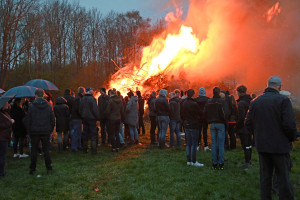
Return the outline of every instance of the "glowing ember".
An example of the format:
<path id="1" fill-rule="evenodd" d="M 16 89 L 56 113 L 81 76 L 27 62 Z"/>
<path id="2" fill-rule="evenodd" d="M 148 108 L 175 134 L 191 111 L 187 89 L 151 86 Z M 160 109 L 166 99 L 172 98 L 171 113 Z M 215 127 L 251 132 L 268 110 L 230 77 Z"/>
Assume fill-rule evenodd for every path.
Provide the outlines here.
<path id="1" fill-rule="evenodd" d="M 281 9 L 279 7 L 279 2 L 276 3 L 268 10 L 266 14 L 267 22 L 270 22 L 273 18 L 273 17 L 278 15 L 281 11 Z"/>

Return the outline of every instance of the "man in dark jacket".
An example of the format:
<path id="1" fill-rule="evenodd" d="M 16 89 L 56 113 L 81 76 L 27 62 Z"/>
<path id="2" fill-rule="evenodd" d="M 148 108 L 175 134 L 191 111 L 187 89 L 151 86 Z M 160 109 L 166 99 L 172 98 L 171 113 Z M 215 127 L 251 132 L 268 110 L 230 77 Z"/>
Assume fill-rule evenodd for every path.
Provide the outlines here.
<path id="1" fill-rule="evenodd" d="M 247 170 L 251 168 L 251 164 L 252 146 L 252 139 L 251 135 L 244 125 L 245 118 L 249 108 L 250 103 L 252 99 L 250 95 L 246 94 L 247 90 L 247 89 L 244 85 L 240 85 L 242 86 L 237 87 L 237 90 L 239 98 L 237 101 L 238 103 L 237 125 L 237 133 L 240 137 L 241 142 L 243 150 L 244 150 L 245 161 L 244 170 Z"/>
<path id="2" fill-rule="evenodd" d="M 72 108 L 71 119 L 72 128 L 70 132 L 71 138 L 71 147 L 72 151 L 76 151 L 75 152 L 81 149 L 82 149 L 82 142 L 81 144 L 82 136 L 82 118 L 80 113 L 79 110 L 81 100 L 83 97 L 85 93 L 85 88 L 81 87 L 79 87 L 78 90 L 78 94 L 75 98 Z"/>
<path id="3" fill-rule="evenodd" d="M 174 95 L 176 94 L 172 92 L 169 95 L 170 101 L 169 99 L 170 113 L 170 125 L 169 123 L 170 129 L 170 147 L 173 147 L 174 145 L 174 133 L 175 131 L 177 142 L 177 147 L 180 147 L 181 143 L 180 126 L 181 119 L 180 114 L 180 99 Z"/>
<path id="4" fill-rule="evenodd" d="M 79 112 L 83 120 L 83 149 L 84 153 L 88 153 L 88 141 L 90 138 L 91 142 L 92 154 L 97 154 L 97 128 L 96 123 L 99 117 L 99 114 L 96 100 L 93 96 L 94 90 L 94 88 L 87 87 L 85 96 L 81 99 L 79 110 Z"/>
<path id="5" fill-rule="evenodd" d="M 156 142 L 155 137 L 155 132 L 157 125 L 156 113 L 155 108 L 156 92 L 154 91 L 153 90 L 147 102 L 149 110 L 149 116 L 151 124 L 150 127 L 150 133 L 151 143 L 153 146 Z"/>
<path id="6" fill-rule="evenodd" d="M 185 131 L 186 141 L 186 147 L 187 165 L 189 165 L 198 167 L 202 167 L 205 165 L 200 163 L 196 160 L 197 146 L 199 134 L 200 120 L 200 115 L 201 115 L 199 107 L 192 97 L 195 93 L 193 89 L 189 89 L 187 92 L 187 98 L 184 102 L 182 106 L 182 110 L 181 114 L 183 119 L 183 123 Z"/>
<path id="7" fill-rule="evenodd" d="M 100 119 L 101 135 L 102 145 L 105 145 L 106 141 L 107 125 L 107 115 L 105 111 L 106 111 L 107 105 L 108 105 L 109 97 L 106 93 L 106 89 L 105 88 L 101 88 L 100 90 L 100 94 L 101 94 L 98 99 L 99 118 Z M 109 140 L 108 142 L 110 142 Z"/>
<path id="8" fill-rule="evenodd" d="M 54 128 L 55 124 L 55 119 L 53 111 L 51 105 L 43 98 L 45 93 L 43 89 L 36 89 L 35 94 L 37 99 L 30 105 L 28 112 L 28 131 L 30 135 L 31 139 L 31 155 L 30 174 L 34 174 L 36 168 L 37 156 L 39 141 L 41 141 L 43 148 L 46 167 L 47 169 L 47 174 L 52 172 L 51 160 L 49 151 L 50 143 L 50 135 Z"/>
<path id="9" fill-rule="evenodd" d="M 245 125 L 250 133 L 254 133 L 254 137 L 257 150 L 259 154 L 260 170 L 260 181 L 261 199 L 272 199 L 272 176 L 275 167 L 278 181 L 279 181 L 279 199 L 294 199 L 293 189 L 289 180 L 290 160 L 289 152 L 291 151 L 292 143 L 296 138 L 297 131 L 296 126 L 296 122 L 291 102 L 288 98 L 278 93 L 280 92 L 282 83 L 281 78 L 277 76 L 273 76 L 268 81 L 268 88 L 266 88 L 263 95 L 259 96 L 251 102 L 246 119 Z"/>
<path id="10" fill-rule="evenodd" d="M 208 124 L 206 119 L 204 116 L 204 108 L 209 98 L 209 97 L 206 96 L 206 92 L 205 88 L 202 87 L 199 89 L 198 96 L 195 100 L 198 104 L 199 105 L 200 119 L 199 136 L 198 145 L 197 150 L 200 150 L 201 140 L 201 133 L 203 130 L 204 151 L 210 150 L 208 146 L 207 138 L 207 134 Z"/>
<path id="11" fill-rule="evenodd" d="M 108 129 L 109 137 L 111 141 L 112 147 L 112 151 L 114 152 L 118 152 L 120 147 L 120 138 L 119 133 L 121 120 L 123 113 L 123 103 L 120 97 L 116 95 L 116 91 L 112 89 L 111 94 L 106 110 L 108 122 Z"/>
<path id="12" fill-rule="evenodd" d="M 141 93 L 140 91 L 136 91 L 136 94 L 138 98 L 138 105 L 139 103 L 138 108 L 139 108 L 138 113 L 138 134 L 140 134 L 140 130 L 142 127 L 142 135 L 145 135 L 145 128 L 143 120 L 144 110 L 144 106 L 145 102 L 142 96 L 141 97 Z"/>
<path id="13" fill-rule="evenodd" d="M 212 149 L 211 147 L 212 153 L 212 160 L 213 168 L 216 169 L 220 170 L 224 170 L 224 150 L 225 134 L 225 130 L 226 118 L 224 109 L 225 107 L 225 101 L 221 99 L 220 94 L 220 88 L 216 86 L 213 90 L 213 98 L 208 100 L 206 105 L 205 106 L 204 111 L 204 115 L 211 126 L 210 129 L 211 133 Z M 218 156 L 217 152 L 219 152 Z"/>
<path id="14" fill-rule="evenodd" d="M 159 94 L 159 98 L 156 99 L 155 104 L 155 108 L 157 115 L 157 121 L 159 129 L 158 135 L 159 139 L 159 146 L 160 148 L 164 148 L 165 146 L 165 140 L 166 134 L 170 120 L 169 117 L 169 111 L 170 113 L 168 101 L 166 98 L 167 94 L 167 90 L 163 89 L 161 89 Z"/>
<path id="15" fill-rule="evenodd" d="M 75 98 L 72 96 L 72 92 L 71 89 L 67 88 L 66 87 L 64 94 L 63 98 L 64 97 L 67 101 L 67 104 L 69 108 L 71 113 L 72 113 L 72 110 Z"/>

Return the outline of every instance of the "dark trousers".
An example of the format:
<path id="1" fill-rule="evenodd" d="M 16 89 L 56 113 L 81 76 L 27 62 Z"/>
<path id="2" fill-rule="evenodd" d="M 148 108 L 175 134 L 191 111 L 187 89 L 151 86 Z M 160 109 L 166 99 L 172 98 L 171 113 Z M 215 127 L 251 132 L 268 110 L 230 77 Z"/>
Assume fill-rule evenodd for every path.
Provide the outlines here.
<path id="1" fill-rule="evenodd" d="M 13 144 L 14 154 L 17 154 L 18 150 L 18 145 L 19 143 L 19 148 L 20 154 L 23 154 L 23 150 L 24 144 L 25 136 L 21 136 L 15 135 L 14 136 Z"/>
<path id="2" fill-rule="evenodd" d="M 8 146 L 8 142 L 6 141 L 0 141 L 0 176 L 4 176 L 5 175 L 4 168 L 5 170 L 6 156 Z"/>
<path id="3" fill-rule="evenodd" d="M 201 137 L 202 139 L 201 134 L 202 131 L 203 133 L 203 138 L 204 146 L 208 146 L 207 138 L 207 134 L 208 124 L 207 122 L 202 122 L 200 125 L 199 130 L 199 134 L 198 145 L 201 145 Z"/>
<path id="4" fill-rule="evenodd" d="M 88 141 L 90 139 L 92 141 L 96 141 L 97 139 L 97 131 L 96 120 L 83 120 L 83 139 L 84 141 Z"/>
<path id="5" fill-rule="evenodd" d="M 125 139 L 131 138 L 130 137 L 130 133 L 128 124 L 125 123 L 124 126 Z"/>
<path id="6" fill-rule="evenodd" d="M 259 153 L 260 171 L 260 181 L 261 199 L 264 200 L 271 200 L 272 198 L 272 178 L 274 169 L 275 169 L 277 177 L 279 194 L 279 199 L 282 200 L 293 200 L 294 198 L 293 189 L 289 179 L 290 163 L 290 158 L 288 153 L 286 154 L 277 154 L 263 153 Z"/>
<path id="7" fill-rule="evenodd" d="M 145 128 L 143 120 L 143 115 L 139 115 L 138 118 L 138 134 L 140 134 L 140 130 L 142 127 L 142 133 L 144 136 L 145 132 Z"/>
<path id="8" fill-rule="evenodd" d="M 45 163 L 47 170 L 52 170 L 51 163 L 52 163 L 49 150 L 50 146 L 50 134 L 46 135 L 31 135 L 31 159 L 30 170 L 35 171 L 36 167 L 37 158 L 39 143 L 41 141 L 44 154 Z"/>
<path id="9" fill-rule="evenodd" d="M 251 135 L 244 126 L 243 128 L 239 129 L 238 131 L 240 138 L 242 147 L 244 151 L 245 158 L 245 162 L 248 163 L 251 161 L 252 151 L 252 139 Z"/>
<path id="10" fill-rule="evenodd" d="M 150 116 L 150 120 L 151 124 L 150 129 L 150 136 L 152 145 L 154 142 L 155 144 L 156 139 L 155 141 L 155 132 L 157 125 L 157 121 L 156 116 Z"/>
<path id="11" fill-rule="evenodd" d="M 108 120 L 108 131 L 110 140 L 112 145 L 112 149 L 120 148 L 120 139 L 119 135 L 120 125 L 120 120 Z"/>
<path id="12" fill-rule="evenodd" d="M 228 133 L 230 138 L 229 142 L 230 141 L 229 147 L 231 148 L 229 149 L 235 149 L 236 147 L 236 138 L 235 134 L 236 130 L 236 123 L 229 123 L 228 129 Z"/>
<path id="13" fill-rule="evenodd" d="M 107 128 L 107 120 L 105 119 L 101 119 L 100 122 L 101 132 L 101 136 L 102 144 L 105 144 L 106 142 Z"/>

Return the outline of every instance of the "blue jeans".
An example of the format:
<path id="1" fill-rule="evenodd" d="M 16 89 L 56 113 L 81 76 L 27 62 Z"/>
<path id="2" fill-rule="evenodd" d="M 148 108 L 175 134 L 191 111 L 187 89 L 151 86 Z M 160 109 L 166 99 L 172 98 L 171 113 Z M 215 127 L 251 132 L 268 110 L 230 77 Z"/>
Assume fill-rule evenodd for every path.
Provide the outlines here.
<path id="1" fill-rule="evenodd" d="M 5 170 L 6 156 L 8 146 L 8 142 L 4 141 L 0 141 L 0 176 L 4 176 L 5 175 L 4 168 Z"/>
<path id="2" fill-rule="evenodd" d="M 78 119 L 73 119 L 72 122 L 72 128 L 70 132 L 71 140 L 71 149 L 73 150 L 77 150 L 82 148 L 81 140 L 82 132 L 82 120 Z"/>
<path id="3" fill-rule="evenodd" d="M 128 125 L 129 127 L 130 136 L 130 140 L 133 141 L 134 139 L 138 140 L 138 134 L 136 126 Z"/>
<path id="4" fill-rule="evenodd" d="M 120 140 L 120 144 L 125 144 L 123 137 L 124 137 L 123 128 L 123 124 L 121 121 L 120 126 L 119 134 Z"/>
<path id="5" fill-rule="evenodd" d="M 159 129 L 158 128 L 159 132 L 159 135 L 158 133 L 159 137 L 158 140 L 161 142 L 165 142 L 166 133 L 168 128 L 169 123 L 170 121 L 169 116 L 157 116 L 157 120 Z"/>
<path id="6" fill-rule="evenodd" d="M 212 147 L 211 145 L 212 153 L 212 161 L 213 165 L 220 164 L 224 164 L 224 151 L 225 133 L 225 125 L 221 123 L 212 123 L 210 128 L 211 134 Z M 219 152 L 219 155 L 217 155 L 217 152 Z"/>
<path id="7" fill-rule="evenodd" d="M 186 143 L 186 150 L 187 162 L 191 162 L 195 163 L 196 161 L 196 155 L 198 142 L 199 134 L 199 129 L 185 129 Z"/>
<path id="8" fill-rule="evenodd" d="M 170 120 L 170 125 L 169 123 L 170 129 L 170 145 L 171 147 L 174 146 L 174 133 L 175 131 L 177 142 L 177 146 L 180 147 L 181 143 L 180 127 L 180 122 L 175 120 Z"/>

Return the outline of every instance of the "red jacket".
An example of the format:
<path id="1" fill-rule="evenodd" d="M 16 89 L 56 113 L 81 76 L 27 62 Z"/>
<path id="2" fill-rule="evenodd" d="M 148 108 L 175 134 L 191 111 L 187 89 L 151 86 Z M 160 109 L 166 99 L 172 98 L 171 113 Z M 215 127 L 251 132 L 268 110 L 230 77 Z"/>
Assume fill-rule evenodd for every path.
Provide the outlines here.
<path id="1" fill-rule="evenodd" d="M 13 124 L 10 119 L 11 119 L 11 118 L 7 112 L 5 111 L 0 111 L 0 141 L 5 141 L 9 142 L 11 138 L 12 126 Z"/>

